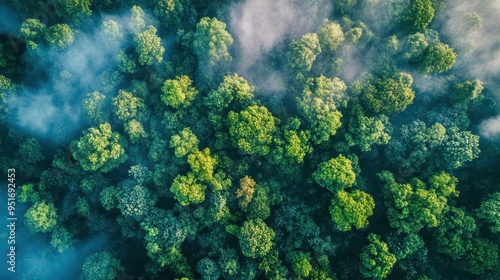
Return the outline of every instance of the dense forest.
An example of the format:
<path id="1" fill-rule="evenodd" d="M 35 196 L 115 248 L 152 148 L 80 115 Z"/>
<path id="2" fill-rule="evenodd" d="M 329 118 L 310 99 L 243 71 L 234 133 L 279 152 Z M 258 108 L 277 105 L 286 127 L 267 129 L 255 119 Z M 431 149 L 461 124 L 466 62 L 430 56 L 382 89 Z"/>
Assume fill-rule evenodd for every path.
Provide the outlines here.
<path id="1" fill-rule="evenodd" d="M 1 0 L 0 5 L 0 217 L 5 223 L 0 231 L 0 279 L 184 279 L 303 279 L 324 280 L 379 279 L 500 279 L 500 16 L 499 0 L 456 1 L 437 0 Z"/>

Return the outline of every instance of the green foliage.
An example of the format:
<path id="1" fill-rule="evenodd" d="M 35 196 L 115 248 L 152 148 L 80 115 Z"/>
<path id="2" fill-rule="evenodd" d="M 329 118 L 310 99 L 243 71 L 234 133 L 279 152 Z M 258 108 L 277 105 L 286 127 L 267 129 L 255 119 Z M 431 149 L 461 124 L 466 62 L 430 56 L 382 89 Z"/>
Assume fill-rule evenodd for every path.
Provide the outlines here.
<path id="1" fill-rule="evenodd" d="M 21 24 L 20 31 L 20 37 L 27 41 L 26 43 L 28 50 L 38 50 L 38 44 L 42 43 L 42 39 L 43 40 L 48 28 L 40 20 L 32 18 L 28 18 Z"/>
<path id="2" fill-rule="evenodd" d="M 132 95 L 132 93 L 122 90 L 120 90 L 117 96 L 112 99 L 113 109 L 114 114 L 119 120 L 123 121 L 127 121 L 137 116 L 137 115 L 145 106 L 143 101 L 139 98 Z"/>
<path id="3" fill-rule="evenodd" d="M 68 250 L 72 247 L 75 242 L 74 237 L 74 235 L 69 232 L 66 228 L 62 227 L 59 227 L 54 230 L 53 230 L 50 243 L 59 253 L 62 253 Z"/>
<path id="4" fill-rule="evenodd" d="M 334 193 L 345 188 L 350 187 L 356 182 L 356 175 L 352 167 L 351 161 L 345 157 L 341 153 L 338 157 L 330 159 L 330 160 L 319 164 L 317 169 L 312 176 L 316 183 Z"/>
<path id="5" fill-rule="evenodd" d="M 310 262 L 310 256 L 307 254 L 303 252 L 292 251 L 287 257 L 292 266 L 293 272 L 300 278 L 304 277 L 308 277 L 313 268 Z"/>
<path id="6" fill-rule="evenodd" d="M 464 256 L 462 260 L 457 264 L 459 264 L 458 268 L 462 269 L 472 274 L 476 275 L 480 275 L 485 273 L 485 272 L 493 269 L 500 263 L 500 259 L 498 253 L 498 244 L 486 239 L 482 238 L 474 238 L 470 249 Z"/>
<path id="7" fill-rule="evenodd" d="M 143 219 L 153 208 L 156 202 L 156 199 L 153 195 L 149 189 L 141 185 L 134 184 L 134 182 L 124 182 L 122 186 L 116 195 L 118 199 L 118 203 L 117 207 L 121 211 L 123 215 L 131 217 L 139 221 Z M 111 203 L 105 206 L 109 207 Z"/>
<path id="8" fill-rule="evenodd" d="M 126 161 L 128 157 L 125 153 L 125 149 L 127 144 L 122 136 L 116 132 L 112 132 L 110 123 L 105 123 L 96 128 L 92 127 L 83 132 L 84 135 L 78 140 L 72 141 L 70 145 L 73 156 L 80 164 L 85 171 L 94 171 L 99 170 L 102 172 L 107 172 L 117 167 L 122 163 Z"/>
<path id="9" fill-rule="evenodd" d="M 74 39 L 74 34 L 70 27 L 66 24 L 57 24 L 52 26 L 48 29 L 44 35 L 45 40 L 48 42 L 52 49 L 59 51 L 63 50 L 69 47 L 73 43 Z"/>
<path id="10" fill-rule="evenodd" d="M 313 150 L 309 142 L 311 137 L 309 131 L 305 131 L 301 130 L 300 131 L 294 130 L 284 130 L 285 146 L 285 155 L 289 157 L 294 159 L 296 162 L 300 164 L 304 162 L 304 157 L 308 154 L 310 154 Z M 300 126 L 300 121 L 297 119 L 293 119 L 298 121 Z"/>
<path id="11" fill-rule="evenodd" d="M 104 251 L 95 253 L 87 257 L 83 265 L 81 277 L 86 280 L 94 279 L 97 280 L 112 280 L 117 278 L 119 272 L 123 270 L 120 260 L 114 257 L 108 252 Z"/>
<path id="12" fill-rule="evenodd" d="M 158 64 L 162 61 L 165 50 L 161 43 L 161 38 L 157 36 L 157 30 L 154 26 L 150 25 L 147 30 L 137 34 L 134 40 L 134 45 L 136 50 L 139 55 L 139 63 L 142 65 L 153 65 Z"/>
<path id="13" fill-rule="evenodd" d="M 138 143 L 142 138 L 146 138 L 148 135 L 145 131 L 141 123 L 141 122 L 138 121 L 134 119 L 131 120 L 124 124 L 124 128 L 125 132 L 127 132 L 132 143 Z"/>
<path id="14" fill-rule="evenodd" d="M 254 97 L 253 93 L 255 88 L 248 83 L 245 79 L 237 74 L 232 75 L 226 75 L 217 89 L 210 92 L 205 99 L 204 104 L 213 112 L 217 114 L 222 114 L 225 109 L 229 107 L 234 108 L 238 111 L 246 108 L 251 105 Z"/>
<path id="15" fill-rule="evenodd" d="M 375 203 L 373 197 L 363 191 L 355 190 L 353 192 L 349 193 L 343 190 L 339 190 L 332 201 L 330 208 L 330 214 L 332 219 L 341 231 L 349 231 L 354 227 L 357 229 L 365 229 L 368 225 L 368 218 L 373 215 L 373 210 L 375 207 Z"/>
<path id="16" fill-rule="evenodd" d="M 379 78 L 368 77 L 362 84 L 359 92 L 361 101 L 365 108 L 374 113 L 389 115 L 390 114 L 404 111 L 408 105 L 412 104 L 415 94 L 411 87 L 413 82 L 413 77 L 409 74 L 400 72 L 391 77 Z"/>
<path id="17" fill-rule="evenodd" d="M 462 257 L 467 251 L 471 249 L 472 243 L 471 241 L 476 233 L 476 224 L 473 217 L 466 214 L 464 210 L 454 207 L 448 207 L 448 209 L 444 211 L 439 220 L 439 225 L 434 232 L 434 238 L 436 245 L 436 249 L 437 251 L 448 255 L 456 260 Z"/>
<path id="18" fill-rule="evenodd" d="M 276 129 L 276 121 L 274 116 L 270 113 L 266 107 L 262 106 L 253 105 L 238 113 L 231 111 L 228 115 L 228 122 L 230 137 L 233 146 L 239 149 L 245 153 L 251 154 L 264 155 L 268 154 L 270 150 L 270 146 Z"/>
<path id="19" fill-rule="evenodd" d="M 92 13 L 91 7 L 92 1 L 90 0 L 57 0 L 56 2 L 60 5 L 56 12 L 58 16 L 63 17 L 78 24 L 79 23 L 86 18 L 90 17 Z"/>
<path id="20" fill-rule="evenodd" d="M 428 47 L 423 54 L 422 60 L 420 64 L 420 70 L 425 73 L 443 73 L 449 70 L 454 64 L 457 56 L 453 49 L 446 44 L 442 43 L 432 46 Z"/>
<path id="21" fill-rule="evenodd" d="M 110 186 L 102 189 L 99 196 L 99 201 L 106 211 L 109 211 L 114 208 L 118 206 L 118 197 L 119 193 L 117 188 L 112 186 Z"/>
<path id="22" fill-rule="evenodd" d="M 411 0 L 410 5 L 407 11 L 405 16 L 404 21 L 407 25 L 407 28 L 411 30 L 420 30 L 425 29 L 432 20 L 434 16 L 434 9 L 432 4 L 432 0 Z"/>
<path id="23" fill-rule="evenodd" d="M 167 28 L 171 26 L 181 26 L 181 23 L 185 21 L 186 23 L 194 24 L 195 19 L 196 15 L 196 11 L 192 2 L 188 0 L 159 0 L 157 1 L 153 1 L 154 5 L 154 13 L 162 22 Z"/>
<path id="24" fill-rule="evenodd" d="M 175 149 L 175 157 L 183 157 L 196 151 L 198 151 L 198 147 L 199 141 L 198 139 L 189 128 L 185 128 L 177 134 L 172 136 L 170 142 L 170 147 Z"/>
<path id="25" fill-rule="evenodd" d="M 479 97 L 482 92 L 484 88 L 483 83 L 477 79 L 472 81 L 468 81 L 454 85 L 452 93 L 449 97 L 451 101 L 456 103 L 461 102 L 468 102 Z"/>
<path id="26" fill-rule="evenodd" d="M 500 192 L 496 192 L 487 197 L 487 199 L 482 202 L 480 206 L 476 211 L 477 216 L 491 226 L 488 228 L 494 233 L 500 233 Z"/>
<path id="27" fill-rule="evenodd" d="M 216 159 L 210 156 L 210 149 L 206 148 L 202 151 L 192 152 L 188 157 L 187 161 L 191 168 L 194 174 L 198 180 L 206 182 L 207 181 L 211 181 L 213 178 L 213 174 L 216 164 Z"/>
<path id="28" fill-rule="evenodd" d="M 378 235 L 374 234 L 370 234 L 368 237 L 369 244 L 364 246 L 362 252 L 360 256 L 361 261 L 360 270 L 363 275 L 368 278 L 377 279 L 383 279 L 387 277 L 390 273 L 392 268 L 396 262 L 396 256 L 390 252 L 388 247 L 386 243 L 382 241 Z"/>
<path id="29" fill-rule="evenodd" d="M 51 202 L 40 201 L 32 205 L 26 212 L 24 216 L 25 219 L 24 222 L 27 228 L 31 234 L 35 234 L 39 232 L 45 233 L 53 230 L 57 223 L 58 216 L 56 212 L 56 207 Z"/>
<path id="30" fill-rule="evenodd" d="M 454 190 L 456 179 L 444 173 L 435 176 L 430 180 L 429 187 L 423 182 L 415 178 L 408 184 L 404 184 L 396 183 L 392 173 L 385 171 L 378 174 L 379 178 L 386 184 L 383 187 L 385 205 L 388 209 L 388 216 L 390 224 L 400 232 L 409 233 L 416 233 L 424 227 L 435 227 L 439 225 L 438 216 L 442 214 L 447 204 L 447 198 L 452 195 L 457 196 L 458 192 Z"/>
<path id="31" fill-rule="evenodd" d="M 163 94 L 162 94 L 161 98 L 165 105 L 169 106 L 175 109 L 184 108 L 188 107 L 192 102 L 198 93 L 198 92 L 192 85 L 192 80 L 187 76 L 183 75 L 175 78 L 177 79 L 166 80 L 163 85 L 162 90 Z"/>
<path id="32" fill-rule="evenodd" d="M 198 262 L 196 270 L 201 276 L 203 280 L 215 280 L 219 279 L 221 273 L 217 263 L 212 260 L 208 258 L 204 258 Z"/>
<path id="33" fill-rule="evenodd" d="M 275 234 L 273 230 L 267 226 L 265 222 L 260 219 L 252 219 L 244 222 L 238 234 L 239 243 L 242 251 L 243 255 L 250 258 L 261 258 L 265 256 L 271 249 L 273 245 L 273 239 L 275 238 Z"/>
<path id="34" fill-rule="evenodd" d="M 102 94 L 97 91 L 87 94 L 83 101 L 83 110 L 85 118 L 89 124 L 96 126 L 100 124 L 108 121 L 109 115 L 109 111 L 106 110 L 106 96 Z"/>
<path id="35" fill-rule="evenodd" d="M 447 133 L 449 138 L 443 145 L 443 158 L 444 162 L 449 168 L 454 169 L 461 167 L 465 163 L 477 158 L 480 152 L 479 145 L 479 136 L 475 135 L 468 131 L 461 131 L 457 128 L 450 128 Z"/>
<path id="36" fill-rule="evenodd" d="M 175 178 L 169 190 L 174 194 L 174 198 L 183 206 L 187 206 L 191 204 L 197 204 L 202 203 L 205 199 L 205 195 L 206 185 L 200 184 L 193 173 L 188 173 L 187 176 L 179 175 Z"/>
<path id="37" fill-rule="evenodd" d="M 290 43 L 289 50 L 286 55 L 289 66 L 294 74 L 295 74 L 298 81 L 303 81 L 306 77 L 307 72 L 311 70 L 313 64 L 317 57 L 321 52 L 320 42 L 317 34 L 313 33 L 307 33 L 298 40 L 294 40 Z"/>
<path id="38" fill-rule="evenodd" d="M 198 58 L 203 64 L 207 63 L 209 66 L 213 66 L 228 63 L 233 61 L 228 49 L 233 43 L 233 39 L 230 34 L 226 30 L 226 24 L 218 20 L 217 18 L 203 17 L 196 25 L 196 31 L 194 35 L 193 49 Z"/>
<path id="39" fill-rule="evenodd" d="M 42 152 L 42 148 L 40 144 L 36 138 L 30 138 L 20 144 L 19 151 L 18 150 L 19 156 L 23 162 L 32 163 L 37 163 L 45 159 L 45 157 Z"/>
<path id="40" fill-rule="evenodd" d="M 345 134 L 345 138 L 349 146 L 357 145 L 362 152 L 367 152 L 371 151 L 371 146 L 376 145 L 384 145 L 388 143 L 391 138 L 392 128 L 389 118 L 385 115 L 380 114 L 372 117 L 364 115 L 362 109 L 358 107 L 360 109 L 354 109 L 348 124 L 348 133 Z"/>
<path id="41" fill-rule="evenodd" d="M 337 106 L 343 105 L 342 101 L 345 97 L 346 86 L 344 82 L 337 78 L 330 79 L 323 76 L 316 78 L 308 78 L 304 86 L 304 90 L 301 97 L 296 99 L 298 108 L 301 115 L 307 120 L 312 136 L 312 141 L 318 144 L 328 141 L 331 136 L 335 135 L 337 130 L 341 125 L 340 119 L 343 115 L 337 110 Z"/>
<path id="42" fill-rule="evenodd" d="M 321 47 L 320 47 L 323 52 L 330 53 L 336 51 L 338 47 L 342 44 L 345 39 L 344 34 L 341 27 L 338 23 L 333 23 L 327 20 L 324 20 L 323 24 L 320 29 L 318 33 L 318 37 L 319 41 Z"/>
<path id="43" fill-rule="evenodd" d="M 240 187 L 236 192 L 236 197 L 240 199 L 239 202 L 240 207 L 245 211 L 252 200 L 255 191 L 255 187 L 256 183 L 251 177 L 247 176 L 246 176 L 240 180 Z"/>

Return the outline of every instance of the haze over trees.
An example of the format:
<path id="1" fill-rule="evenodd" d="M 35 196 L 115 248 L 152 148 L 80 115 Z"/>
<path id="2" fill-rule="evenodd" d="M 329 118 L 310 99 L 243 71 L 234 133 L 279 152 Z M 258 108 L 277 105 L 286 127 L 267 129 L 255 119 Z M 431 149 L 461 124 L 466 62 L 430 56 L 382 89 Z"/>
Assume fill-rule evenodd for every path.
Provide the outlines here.
<path id="1" fill-rule="evenodd" d="M 17 279 L 302 279 L 325 280 L 380 279 L 500 279 L 500 117 L 499 97 L 500 47 L 498 36 L 500 7 L 495 1 L 407 0 L 234 0 L 212 1 L 192 0 L 14 1 L 0 3 L 0 168 L 5 183 L 15 187 Z M 0 279 L 12 279 L 11 271 L 0 271 Z"/>

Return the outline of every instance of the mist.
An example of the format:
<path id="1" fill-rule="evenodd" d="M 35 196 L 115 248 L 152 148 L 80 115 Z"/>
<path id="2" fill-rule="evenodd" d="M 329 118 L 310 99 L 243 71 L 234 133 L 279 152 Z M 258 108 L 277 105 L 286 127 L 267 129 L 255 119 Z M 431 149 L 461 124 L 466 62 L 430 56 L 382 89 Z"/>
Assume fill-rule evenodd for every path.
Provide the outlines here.
<path id="1" fill-rule="evenodd" d="M 229 29 L 235 39 L 236 47 L 238 51 L 237 72 L 255 81 L 262 90 L 273 92 L 284 90 L 284 83 L 283 74 L 279 71 L 269 69 L 269 62 L 265 60 L 267 55 L 274 49 L 292 39 L 296 39 L 308 32 L 313 32 L 332 11 L 331 1 L 322 0 L 309 0 L 305 1 L 293 0 L 278 0 L 274 1 L 262 0 L 246 0 L 240 3 L 232 5 L 229 12 L 230 16 Z"/>

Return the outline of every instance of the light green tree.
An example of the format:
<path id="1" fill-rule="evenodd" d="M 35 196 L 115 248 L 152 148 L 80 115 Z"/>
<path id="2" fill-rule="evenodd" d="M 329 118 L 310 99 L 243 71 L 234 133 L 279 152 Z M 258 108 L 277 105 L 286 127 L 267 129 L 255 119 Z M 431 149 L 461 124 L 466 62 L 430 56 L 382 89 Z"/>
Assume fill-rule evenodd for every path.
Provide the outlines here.
<path id="1" fill-rule="evenodd" d="M 265 256 L 271 249 L 273 245 L 273 241 L 275 234 L 273 230 L 267 226 L 265 222 L 260 219 L 254 219 L 245 221 L 239 231 L 238 236 L 239 242 L 243 255 L 250 258 L 261 258 Z"/>
<path id="2" fill-rule="evenodd" d="M 253 105 L 238 113 L 231 111 L 228 115 L 228 122 L 230 138 L 233 146 L 249 154 L 265 155 L 269 153 L 273 137 L 276 130 L 276 118 L 270 113 L 266 107 L 262 106 Z"/>
<path id="3" fill-rule="evenodd" d="M 162 94 L 161 98 L 165 105 L 169 106 L 175 109 L 184 108 L 188 107 L 192 102 L 198 93 L 198 91 L 192 85 L 192 80 L 188 76 L 184 75 L 182 76 L 176 77 L 176 79 L 170 79 L 165 81 L 162 88 Z"/>
<path id="4" fill-rule="evenodd" d="M 380 239 L 380 236 L 372 233 L 368 237 L 369 244 L 364 246 L 361 253 L 360 257 L 361 261 L 360 268 L 361 272 L 365 277 L 375 279 L 383 279 L 387 277 L 390 273 L 392 268 L 396 262 L 396 256 L 390 252 L 387 244 Z"/>
<path id="5" fill-rule="evenodd" d="M 369 194 L 359 190 L 355 190 L 350 193 L 340 189 L 332 201 L 330 208 L 330 214 L 332 219 L 341 231 L 349 231 L 354 227 L 357 229 L 362 229 L 367 227 L 369 223 L 368 218 L 373 215 L 373 211 L 375 207 L 375 203 L 373 197 L 369 195 Z"/>
<path id="6" fill-rule="evenodd" d="M 24 222 L 29 231 L 33 234 L 40 232 L 44 233 L 52 231 L 55 227 L 57 223 L 58 216 L 56 212 L 56 207 L 51 203 L 43 201 L 40 201 L 31 206 L 26 212 L 24 216 L 25 220 Z"/>
<path id="7" fill-rule="evenodd" d="M 78 140 L 72 141 L 70 146 L 73 156 L 80 164 L 85 171 L 94 171 L 99 170 L 102 172 L 107 172 L 117 167 L 122 163 L 126 161 L 128 157 L 125 153 L 125 149 L 127 146 L 126 140 L 118 133 L 111 130 L 111 125 L 108 123 L 103 123 L 97 128 L 92 127 L 84 131 L 82 137 Z"/>
<path id="8" fill-rule="evenodd" d="M 229 63 L 229 62 L 233 61 L 228 49 L 233 43 L 233 38 L 226 30 L 226 24 L 218 20 L 217 18 L 203 17 L 196 25 L 196 31 L 194 35 L 193 47 L 194 51 L 201 63 L 206 63 L 210 66 L 212 66 Z"/>
<path id="9" fill-rule="evenodd" d="M 154 65 L 160 63 L 163 59 L 163 55 L 165 51 L 164 47 L 161 44 L 161 38 L 157 36 L 157 29 L 153 26 L 150 25 L 144 32 L 138 33 L 134 39 L 134 45 L 136 50 L 139 55 L 139 63 L 142 65 Z"/>

